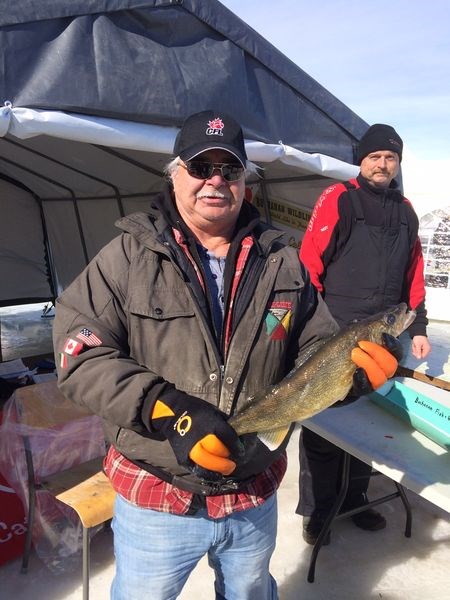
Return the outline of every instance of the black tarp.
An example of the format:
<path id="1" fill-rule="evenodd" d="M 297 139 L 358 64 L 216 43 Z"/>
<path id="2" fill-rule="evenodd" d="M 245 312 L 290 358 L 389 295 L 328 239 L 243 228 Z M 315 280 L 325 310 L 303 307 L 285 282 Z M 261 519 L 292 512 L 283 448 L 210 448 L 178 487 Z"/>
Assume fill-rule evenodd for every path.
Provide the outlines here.
<path id="1" fill-rule="evenodd" d="M 5 227 L 11 227 L 11 220 L 0 222 L 0 307 L 17 301 L 48 300 L 66 286 L 101 246 L 117 233 L 113 225 L 116 217 L 148 206 L 148 198 L 161 187 L 163 168 L 170 156 L 177 129 L 187 114 L 212 107 L 233 114 L 243 127 L 249 158 L 264 166 L 263 195 L 267 215 L 271 201 L 277 210 L 285 201 L 303 211 L 311 207 L 319 191 L 327 184 L 323 177 L 345 179 L 353 159 L 355 145 L 368 126 L 365 122 L 217 0 L 150 1 L 2 0 L 0 16 L 0 210 L 14 210 L 15 232 L 5 236 Z M 21 227 L 24 218 L 37 233 L 27 251 Z M 14 203 L 4 181 L 17 183 L 22 204 Z M 292 210 L 280 223 L 295 226 Z M 316 164 L 303 166 L 303 158 Z"/>
<path id="2" fill-rule="evenodd" d="M 220 3 L 214 0 L 185 0 L 181 2 L 116 2 L 54 0 L 34 2 L 4 0 L 0 20 L 0 45 L 3 55 L 0 84 L 3 99 L 11 101 L 13 105 L 67 111 L 165 125 L 179 126 L 185 116 L 209 105 L 232 113 L 243 124 L 245 137 L 270 143 L 283 143 L 307 152 L 318 152 L 349 162 L 353 160 L 352 145 L 368 127 L 360 118 Z"/>

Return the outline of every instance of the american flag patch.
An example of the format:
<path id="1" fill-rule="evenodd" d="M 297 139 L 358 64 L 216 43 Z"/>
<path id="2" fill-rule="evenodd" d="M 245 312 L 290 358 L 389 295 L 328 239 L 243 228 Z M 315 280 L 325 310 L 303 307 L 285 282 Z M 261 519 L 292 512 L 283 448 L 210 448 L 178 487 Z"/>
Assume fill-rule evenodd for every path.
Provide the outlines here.
<path id="1" fill-rule="evenodd" d="M 87 345 L 92 347 L 101 345 L 102 343 L 101 339 L 96 336 L 91 330 L 87 328 L 83 328 L 75 337 L 81 340 Z"/>

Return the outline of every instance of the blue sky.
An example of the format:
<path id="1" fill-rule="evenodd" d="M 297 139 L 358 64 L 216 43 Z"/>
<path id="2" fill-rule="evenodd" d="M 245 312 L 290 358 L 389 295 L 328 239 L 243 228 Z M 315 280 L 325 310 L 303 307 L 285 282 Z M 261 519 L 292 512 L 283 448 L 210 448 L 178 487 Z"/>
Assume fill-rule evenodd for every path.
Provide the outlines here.
<path id="1" fill-rule="evenodd" d="M 412 153 L 419 159 L 450 159 L 450 0 L 378 0 L 372 3 L 361 0 L 231 0 L 220 0 L 223 4 L 253 28 L 368 123 L 384 122 L 394 126 Z"/>

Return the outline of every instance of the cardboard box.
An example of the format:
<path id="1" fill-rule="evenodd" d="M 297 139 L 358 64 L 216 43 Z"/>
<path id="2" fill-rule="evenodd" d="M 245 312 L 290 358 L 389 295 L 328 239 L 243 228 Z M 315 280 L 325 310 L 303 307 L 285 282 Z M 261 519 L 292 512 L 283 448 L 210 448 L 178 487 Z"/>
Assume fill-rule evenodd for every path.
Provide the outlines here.
<path id="1" fill-rule="evenodd" d="M 395 380 L 393 384 L 386 393 L 374 392 L 368 396 L 375 403 L 407 422 L 415 429 L 431 439 L 444 448 L 450 451 L 450 393 L 440 390 L 441 394 L 431 397 L 433 390 L 432 386 L 426 385 L 419 390 L 415 387 L 411 387 Z"/>

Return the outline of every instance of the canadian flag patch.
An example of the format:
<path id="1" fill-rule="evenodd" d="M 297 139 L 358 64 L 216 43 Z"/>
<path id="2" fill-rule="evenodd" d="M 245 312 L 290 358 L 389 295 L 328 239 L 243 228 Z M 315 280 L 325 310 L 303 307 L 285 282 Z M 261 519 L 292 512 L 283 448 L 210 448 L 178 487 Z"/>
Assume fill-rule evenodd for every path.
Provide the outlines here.
<path id="1" fill-rule="evenodd" d="M 63 350 L 64 353 L 74 356 L 76 356 L 81 352 L 83 348 L 83 344 L 71 338 L 68 338 L 65 343 Z"/>

